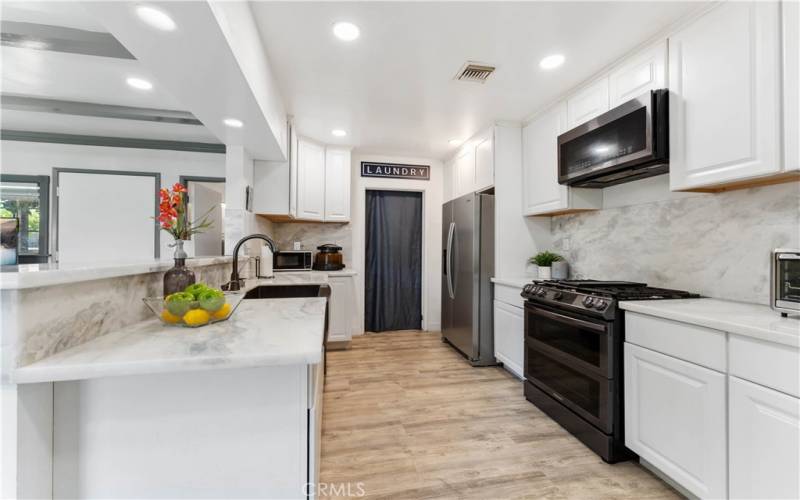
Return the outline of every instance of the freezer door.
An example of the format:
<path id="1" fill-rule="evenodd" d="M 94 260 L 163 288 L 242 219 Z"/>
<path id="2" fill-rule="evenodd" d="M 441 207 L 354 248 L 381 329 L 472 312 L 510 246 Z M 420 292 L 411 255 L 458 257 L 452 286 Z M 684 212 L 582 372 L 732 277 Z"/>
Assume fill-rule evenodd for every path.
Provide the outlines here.
<path id="1" fill-rule="evenodd" d="M 453 307 L 452 280 L 451 282 L 452 256 L 451 246 L 453 239 L 454 226 L 452 222 L 452 207 L 453 201 L 444 204 L 442 208 L 443 212 L 442 217 L 442 273 L 441 296 L 441 331 L 446 338 L 452 329 Z"/>
<path id="2" fill-rule="evenodd" d="M 476 321 L 478 314 L 475 297 L 479 264 L 476 258 L 476 206 L 478 199 L 473 193 L 457 199 L 452 202 L 454 228 L 452 242 L 452 279 L 454 295 L 452 315 L 452 326 L 445 335 L 448 341 L 452 344 L 471 360 L 477 357 L 478 340 L 476 333 Z"/>

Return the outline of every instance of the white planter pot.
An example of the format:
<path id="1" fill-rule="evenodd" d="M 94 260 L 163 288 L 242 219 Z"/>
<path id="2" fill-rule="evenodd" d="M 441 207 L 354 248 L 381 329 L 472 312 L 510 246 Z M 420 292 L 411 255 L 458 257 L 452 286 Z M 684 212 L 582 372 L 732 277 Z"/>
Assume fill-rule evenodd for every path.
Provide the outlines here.
<path id="1" fill-rule="evenodd" d="M 551 267 L 547 266 L 548 267 L 540 266 L 538 268 L 538 276 L 540 280 L 550 280 L 551 278 Z"/>

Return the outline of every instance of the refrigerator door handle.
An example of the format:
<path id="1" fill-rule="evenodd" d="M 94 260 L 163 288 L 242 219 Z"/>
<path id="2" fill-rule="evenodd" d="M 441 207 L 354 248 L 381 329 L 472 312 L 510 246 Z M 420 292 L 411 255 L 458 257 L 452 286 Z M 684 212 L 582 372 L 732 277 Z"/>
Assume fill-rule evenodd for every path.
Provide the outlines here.
<path id="1" fill-rule="evenodd" d="M 455 229 L 455 223 L 451 221 L 449 228 L 447 242 L 446 274 L 447 278 L 448 292 L 450 298 L 455 300 L 452 272 L 453 250 L 453 241 Z"/>

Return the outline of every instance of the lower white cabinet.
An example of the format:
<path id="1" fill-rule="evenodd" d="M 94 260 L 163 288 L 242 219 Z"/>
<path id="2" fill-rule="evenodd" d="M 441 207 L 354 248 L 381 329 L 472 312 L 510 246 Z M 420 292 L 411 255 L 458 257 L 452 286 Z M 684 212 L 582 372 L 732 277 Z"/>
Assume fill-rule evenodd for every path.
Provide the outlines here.
<path id="1" fill-rule="evenodd" d="M 787 499 L 800 498 L 800 400 L 786 394 L 730 376 L 729 381 L 729 440 L 730 498 Z"/>
<path id="2" fill-rule="evenodd" d="M 354 326 L 354 319 L 356 312 L 355 306 L 356 302 L 355 277 L 349 276 L 344 276 L 336 277 L 329 274 L 328 283 L 331 289 L 331 295 L 329 299 L 329 319 L 328 342 L 349 342 L 352 338 Z"/>
<path id="3" fill-rule="evenodd" d="M 494 304 L 494 340 L 495 358 L 503 363 L 506 368 L 520 379 L 524 378 L 524 309 L 495 299 Z"/>
<path id="4" fill-rule="evenodd" d="M 626 445 L 648 462 L 655 466 L 693 494 L 701 498 L 725 498 L 727 494 L 726 403 L 726 382 L 724 374 L 625 342 L 624 351 L 625 407 Z"/>

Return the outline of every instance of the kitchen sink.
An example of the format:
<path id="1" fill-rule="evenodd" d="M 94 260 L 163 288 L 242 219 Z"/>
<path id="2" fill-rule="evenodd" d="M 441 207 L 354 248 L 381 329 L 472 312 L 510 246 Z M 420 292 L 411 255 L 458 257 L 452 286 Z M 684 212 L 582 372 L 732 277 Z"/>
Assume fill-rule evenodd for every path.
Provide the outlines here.
<path id="1" fill-rule="evenodd" d="M 313 297 L 330 297 L 330 287 L 327 285 L 265 285 L 253 288 L 246 293 L 244 299 L 261 299 L 284 298 Z"/>

